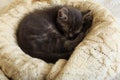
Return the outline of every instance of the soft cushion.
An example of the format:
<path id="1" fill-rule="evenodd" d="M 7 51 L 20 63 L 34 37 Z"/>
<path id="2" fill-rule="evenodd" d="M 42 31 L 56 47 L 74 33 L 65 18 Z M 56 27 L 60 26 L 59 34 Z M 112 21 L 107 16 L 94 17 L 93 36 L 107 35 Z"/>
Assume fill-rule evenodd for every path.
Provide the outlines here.
<path id="1" fill-rule="evenodd" d="M 120 32 L 119 25 L 117 24 L 115 19 L 109 11 L 100 5 L 91 1 L 82 1 L 74 0 L 76 1 L 70 0 L 17 0 L 3 10 L 3 14 L 0 15 L 0 65 L 1 69 L 7 77 L 11 78 L 14 80 L 46 80 L 44 79 L 51 80 L 109 80 L 115 79 L 113 78 L 120 74 L 120 40 L 119 35 L 120 37 Z M 87 10 L 91 10 L 94 16 L 92 26 L 90 30 L 87 35 L 81 43 L 76 47 L 69 60 L 67 61 L 63 59 L 58 60 L 55 64 L 51 64 L 47 63 L 41 59 L 33 58 L 23 52 L 18 45 L 16 39 L 16 31 L 18 24 L 20 21 L 26 14 L 35 9 L 42 9 L 45 7 L 50 7 L 56 5 L 71 5 L 78 8 L 83 11 Z"/>

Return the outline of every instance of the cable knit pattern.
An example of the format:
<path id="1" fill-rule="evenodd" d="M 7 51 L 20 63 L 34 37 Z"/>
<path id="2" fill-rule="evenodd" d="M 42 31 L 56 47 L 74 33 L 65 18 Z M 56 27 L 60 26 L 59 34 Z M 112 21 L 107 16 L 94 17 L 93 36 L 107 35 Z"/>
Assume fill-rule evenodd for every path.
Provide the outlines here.
<path id="1" fill-rule="evenodd" d="M 10 78 L 14 80 L 120 80 L 119 73 L 120 75 L 120 37 L 119 39 L 120 34 L 120 30 L 115 18 L 113 16 L 107 9 L 96 3 L 91 1 L 79 0 L 15 0 L 15 1 L 5 8 L 3 12 L 5 14 L 0 13 L 0 67 L 2 71 L 0 71 L 0 80 L 8 80 L 5 76 L 5 75 Z M 75 49 L 69 60 L 67 61 L 63 59 L 58 60 L 55 64 L 49 64 L 40 59 L 33 58 L 23 52 L 17 44 L 16 39 L 16 35 L 15 35 L 18 23 L 24 16 L 25 15 L 35 9 L 42 9 L 45 7 L 50 7 L 56 5 L 65 5 L 63 4 L 70 5 L 71 5 L 78 8 L 83 11 L 87 10 L 91 10 L 94 16 L 92 26 L 86 37 L 84 39 Z"/>

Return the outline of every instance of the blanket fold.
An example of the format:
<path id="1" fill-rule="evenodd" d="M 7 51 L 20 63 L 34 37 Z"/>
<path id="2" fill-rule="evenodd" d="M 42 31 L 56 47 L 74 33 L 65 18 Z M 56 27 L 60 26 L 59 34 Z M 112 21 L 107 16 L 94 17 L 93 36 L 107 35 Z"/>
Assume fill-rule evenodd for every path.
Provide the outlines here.
<path id="1" fill-rule="evenodd" d="M 14 80 L 66 80 L 114 80 L 114 78 L 120 74 L 120 40 L 119 35 L 120 37 L 120 32 L 119 25 L 117 24 L 115 19 L 109 11 L 100 5 L 94 2 L 81 0 L 82 1 L 76 0 L 77 1 L 69 0 L 19 0 L 15 0 L 12 4 L 5 8 L 4 13 L 5 14 L 0 14 L 0 66 L 2 71 L 0 71 L 0 79 L 3 78 L 2 80 L 8 80 L 5 76 L 5 75 L 10 78 Z M 67 61 L 63 59 L 58 60 L 55 64 L 49 64 L 42 60 L 41 59 L 33 58 L 23 52 L 18 45 L 16 39 L 16 32 L 17 26 L 21 19 L 28 13 L 34 10 L 35 9 L 42 9 L 45 7 L 49 7 L 57 5 L 65 5 L 63 4 L 73 6 L 83 11 L 87 10 L 91 10 L 93 14 L 93 21 L 92 26 L 89 31 L 87 35 L 81 43 L 76 47 L 69 60 Z M 117 77 L 117 79 L 120 79 L 120 78 Z"/>

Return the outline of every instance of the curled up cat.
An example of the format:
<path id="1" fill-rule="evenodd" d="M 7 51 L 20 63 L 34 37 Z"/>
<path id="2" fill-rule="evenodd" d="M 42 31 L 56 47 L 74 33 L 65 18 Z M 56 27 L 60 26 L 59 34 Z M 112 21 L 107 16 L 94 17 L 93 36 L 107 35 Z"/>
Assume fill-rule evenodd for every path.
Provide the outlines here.
<path id="1" fill-rule="evenodd" d="M 92 23 L 92 17 L 91 17 L 87 19 L 87 17 L 91 15 L 91 11 L 82 12 L 79 10 L 73 7 L 67 6 L 57 6 L 53 7 L 45 8 L 41 10 L 36 10 L 27 14 L 20 22 L 18 26 L 17 32 L 16 32 L 18 44 L 23 51 L 33 57 L 39 58 L 47 62 L 54 63 L 59 59 L 69 59 L 69 58 L 73 51 L 76 46 L 82 41 L 86 34 L 86 31 L 91 27 Z M 87 22 L 84 21 L 88 21 L 89 24 L 87 24 Z"/>

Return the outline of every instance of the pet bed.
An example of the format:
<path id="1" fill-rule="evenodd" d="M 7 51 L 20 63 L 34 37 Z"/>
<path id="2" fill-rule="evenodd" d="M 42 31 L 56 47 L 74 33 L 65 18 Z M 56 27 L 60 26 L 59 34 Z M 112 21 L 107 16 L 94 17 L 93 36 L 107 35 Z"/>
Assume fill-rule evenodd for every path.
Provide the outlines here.
<path id="1" fill-rule="evenodd" d="M 0 80 L 7 80 L 11 79 L 16 80 L 114 80 L 117 75 L 120 75 L 120 30 L 118 26 L 119 26 L 110 12 L 106 9 L 98 4 L 91 1 L 87 1 L 67 0 L 16 0 L 12 3 L 8 6 L 9 7 L 4 8 L 3 13 L 0 14 L 0 67 L 2 71 L 0 71 Z M 18 45 L 16 39 L 16 35 L 15 35 L 17 27 L 17 26 L 20 21 L 24 16 L 26 14 L 34 10 L 35 9 L 41 9 L 45 7 L 50 7 L 56 5 L 65 5 L 63 4 L 70 5 L 71 5 L 78 8 L 83 11 L 87 10 L 91 10 L 94 17 L 93 20 L 92 26 L 90 30 L 87 35 L 81 43 L 76 47 L 69 60 L 67 61 L 63 59 L 59 59 L 55 64 L 49 64 L 42 60 L 41 59 L 33 58 L 23 52 Z"/>

